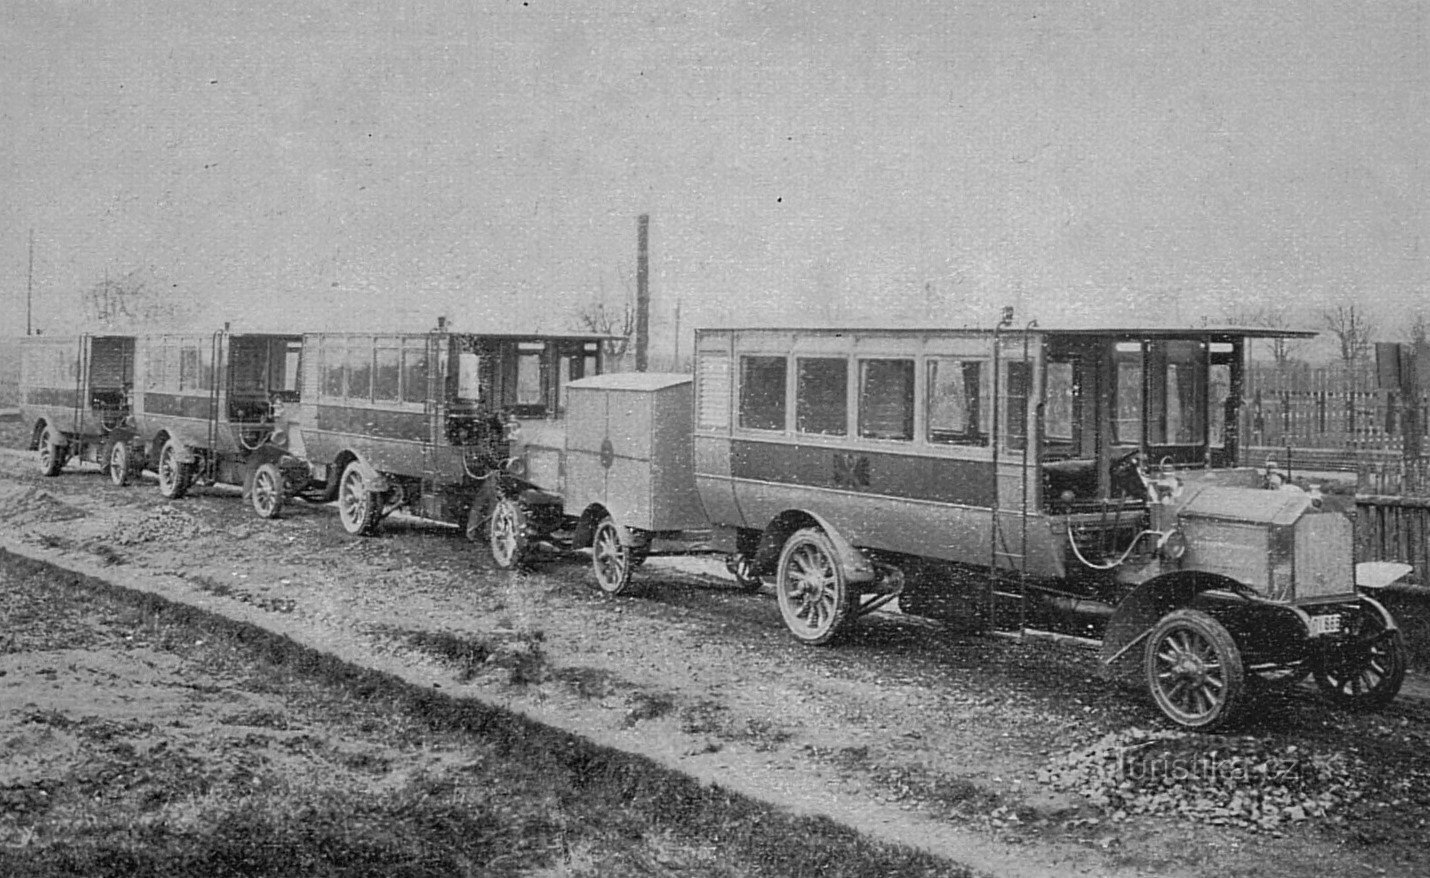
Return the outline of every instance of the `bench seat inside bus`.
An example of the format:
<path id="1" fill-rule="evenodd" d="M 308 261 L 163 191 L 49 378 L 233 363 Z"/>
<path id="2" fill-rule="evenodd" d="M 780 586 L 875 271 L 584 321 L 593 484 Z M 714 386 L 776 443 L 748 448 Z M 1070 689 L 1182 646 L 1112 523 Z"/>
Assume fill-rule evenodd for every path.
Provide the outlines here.
<path id="1" fill-rule="evenodd" d="M 1096 499 L 1098 492 L 1098 483 L 1097 460 L 1076 458 L 1042 463 L 1044 495 L 1050 503 L 1060 503 L 1069 500 L 1085 500 Z"/>

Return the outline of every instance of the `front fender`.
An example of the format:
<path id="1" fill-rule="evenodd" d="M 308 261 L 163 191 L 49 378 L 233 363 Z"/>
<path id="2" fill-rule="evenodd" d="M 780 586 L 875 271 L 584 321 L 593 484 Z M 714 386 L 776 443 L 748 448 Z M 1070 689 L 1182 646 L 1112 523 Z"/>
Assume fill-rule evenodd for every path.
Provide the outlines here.
<path id="1" fill-rule="evenodd" d="M 753 560 L 753 572 L 760 575 L 771 575 L 775 573 L 778 559 L 785 543 L 794 532 L 811 524 L 820 528 L 832 542 L 839 562 L 848 582 L 855 583 L 871 582 L 878 577 L 872 564 L 856 546 L 851 536 L 843 533 L 824 517 L 818 514 L 804 510 L 791 510 L 780 514 L 764 529 Z"/>
<path id="2" fill-rule="evenodd" d="M 1241 595 L 1251 594 L 1241 583 L 1227 577 L 1196 571 L 1176 571 L 1148 580 L 1140 585 L 1118 604 L 1106 627 L 1102 643 L 1101 660 L 1106 672 L 1125 672 L 1131 669 L 1125 664 L 1135 654 L 1134 648 L 1147 637 L 1160 619 L 1173 610 L 1192 604 L 1197 596 L 1207 591 L 1222 590 Z"/>

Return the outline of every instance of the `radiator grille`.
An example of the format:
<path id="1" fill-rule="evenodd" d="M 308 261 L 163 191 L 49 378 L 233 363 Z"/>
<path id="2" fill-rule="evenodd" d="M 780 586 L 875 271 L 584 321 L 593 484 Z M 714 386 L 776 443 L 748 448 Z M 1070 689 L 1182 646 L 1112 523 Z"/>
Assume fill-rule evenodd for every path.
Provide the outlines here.
<path id="1" fill-rule="evenodd" d="M 1294 570 L 1296 599 L 1302 599 L 1354 594 L 1353 543 L 1353 525 L 1345 516 L 1335 513 L 1304 515 L 1295 525 L 1295 539 Z"/>

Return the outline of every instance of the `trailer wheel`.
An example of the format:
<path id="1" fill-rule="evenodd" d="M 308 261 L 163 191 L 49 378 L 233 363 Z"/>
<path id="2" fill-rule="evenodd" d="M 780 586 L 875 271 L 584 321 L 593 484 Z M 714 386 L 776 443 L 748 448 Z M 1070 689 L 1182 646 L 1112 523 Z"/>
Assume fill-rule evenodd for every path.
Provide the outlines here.
<path id="1" fill-rule="evenodd" d="M 129 446 L 124 441 L 118 441 L 113 444 L 109 457 L 107 472 L 112 483 L 119 487 L 124 487 L 131 482 L 135 474 L 132 469 L 131 454 Z"/>
<path id="2" fill-rule="evenodd" d="M 838 640 L 851 620 L 854 601 L 844 573 L 839 564 L 833 543 L 823 531 L 816 528 L 805 528 L 794 533 L 784 545 L 779 561 L 776 591 L 781 614 L 787 627 L 796 639 L 810 645 L 822 645 Z"/>
<path id="3" fill-rule="evenodd" d="M 258 516 L 265 519 L 273 519 L 278 517 L 283 507 L 285 499 L 285 480 L 279 468 L 274 463 L 264 463 L 255 471 L 250 496 L 253 507 Z"/>
<path id="4" fill-rule="evenodd" d="M 633 572 L 641 561 L 636 552 L 622 542 L 614 520 L 608 516 L 599 522 L 593 534 L 592 551 L 592 560 L 596 581 L 601 590 L 611 595 L 619 595 L 628 591 L 631 585 Z"/>
<path id="5" fill-rule="evenodd" d="M 340 520 L 348 533 L 355 535 L 369 535 L 375 530 L 380 519 L 382 501 L 380 493 L 369 491 L 360 465 L 356 460 L 347 465 L 340 479 L 337 501 Z"/>
<path id="6" fill-rule="evenodd" d="M 1245 674 L 1240 652 L 1227 629 L 1206 613 L 1191 609 L 1178 609 L 1162 617 L 1148 641 L 1145 657 L 1145 667 L 1148 686 L 1157 705 L 1167 717 L 1184 727 L 1208 731 L 1229 722 L 1238 713 L 1245 691 Z"/>
<path id="7" fill-rule="evenodd" d="M 1348 622 L 1350 641 L 1335 647 L 1318 657 L 1314 670 L 1316 681 L 1324 693 L 1334 702 L 1351 709 L 1366 709 L 1382 706 L 1394 699 L 1403 684 L 1407 664 L 1406 649 L 1401 631 L 1387 627 L 1379 613 L 1364 607 Z"/>
<path id="8" fill-rule="evenodd" d="M 530 551 L 528 532 L 528 514 L 518 499 L 500 496 L 493 507 L 487 530 L 490 554 L 497 568 L 510 570 L 521 566 L 527 561 Z"/>
<path id="9" fill-rule="evenodd" d="M 158 483 L 161 495 L 170 500 L 182 498 L 187 492 L 193 481 L 192 464 L 183 462 L 179 458 L 179 449 L 177 444 L 171 439 L 166 441 L 161 450 L 157 467 Z"/>
<path id="10" fill-rule="evenodd" d="M 67 457 L 67 446 L 59 442 L 53 429 L 47 426 L 40 440 L 38 448 L 38 460 L 41 473 L 47 477 L 53 477 L 60 473 Z"/>

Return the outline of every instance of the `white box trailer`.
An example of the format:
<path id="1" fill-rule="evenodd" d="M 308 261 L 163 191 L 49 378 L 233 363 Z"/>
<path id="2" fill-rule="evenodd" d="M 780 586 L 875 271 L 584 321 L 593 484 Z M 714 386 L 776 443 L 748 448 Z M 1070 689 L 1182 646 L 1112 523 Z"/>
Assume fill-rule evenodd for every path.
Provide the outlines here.
<path id="1" fill-rule="evenodd" d="M 707 522 L 694 485 L 690 432 L 693 380 L 691 375 L 660 373 L 617 373 L 574 381 L 568 386 L 566 474 L 566 500 L 568 509 L 584 509 L 598 505 L 626 529 L 657 533 L 706 528 Z"/>
<path id="2" fill-rule="evenodd" d="M 708 520 L 695 486 L 691 432 L 694 381 L 688 373 L 615 373 L 573 382 L 568 386 L 561 492 L 566 513 L 576 521 L 571 540 L 573 548 L 590 547 L 597 584 L 608 593 L 620 594 L 630 587 L 632 571 L 649 555 L 711 552 Z M 758 589 L 760 579 L 736 577 L 742 588 Z"/>

